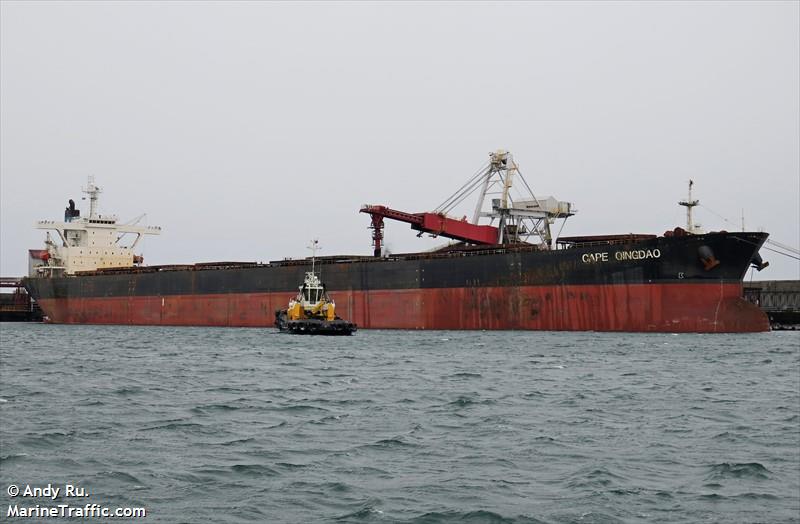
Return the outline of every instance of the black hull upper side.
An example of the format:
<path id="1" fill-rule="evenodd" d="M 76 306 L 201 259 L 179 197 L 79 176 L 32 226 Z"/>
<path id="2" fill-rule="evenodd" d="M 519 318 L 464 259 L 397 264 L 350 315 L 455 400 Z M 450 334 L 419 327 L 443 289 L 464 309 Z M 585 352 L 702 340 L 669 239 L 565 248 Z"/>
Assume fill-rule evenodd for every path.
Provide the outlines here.
<path id="1" fill-rule="evenodd" d="M 741 282 L 754 256 L 767 237 L 766 233 L 721 233 L 666 237 L 615 244 L 601 243 L 548 251 L 525 248 L 510 248 L 439 254 L 420 254 L 378 258 L 358 258 L 351 260 L 324 259 L 318 266 L 329 290 L 400 290 L 407 289 L 565 285 L 612 285 L 616 284 Z M 239 267 L 189 266 L 180 268 L 166 267 L 134 268 L 63 277 L 25 279 L 25 287 L 35 299 L 53 299 L 86 297 L 159 296 L 205 294 L 295 292 L 310 264 L 305 261 L 284 261 L 261 265 L 250 264 Z M 717 264 L 708 264 L 709 253 Z"/>

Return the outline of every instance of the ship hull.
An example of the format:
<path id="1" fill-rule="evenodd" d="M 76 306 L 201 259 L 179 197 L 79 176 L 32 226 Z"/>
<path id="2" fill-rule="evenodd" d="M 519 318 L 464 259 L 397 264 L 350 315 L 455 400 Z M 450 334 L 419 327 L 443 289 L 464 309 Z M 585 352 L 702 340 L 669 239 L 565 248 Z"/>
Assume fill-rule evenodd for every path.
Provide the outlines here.
<path id="1" fill-rule="evenodd" d="M 337 311 L 360 326 L 375 329 L 521 330 L 547 330 L 657 332 L 752 332 L 769 330 L 768 320 L 761 310 L 741 298 L 741 284 L 647 285 L 494 287 L 475 289 L 456 288 L 427 290 L 378 290 L 337 293 Z M 41 299 L 41 306 L 51 320 L 58 323 L 246 327 L 268 327 L 274 324 L 274 311 L 286 305 L 286 293 L 252 293 L 244 294 L 125 297 L 89 297 L 77 299 Z"/>
<path id="2" fill-rule="evenodd" d="M 767 236 L 759 233 L 719 234 L 659 239 L 624 244 L 576 247 L 557 251 L 506 250 L 440 255 L 416 255 L 385 259 L 328 260 L 321 264 L 322 275 L 337 304 L 337 313 L 363 328 L 412 329 L 498 330 L 502 329 L 655 332 L 752 332 L 769 330 L 768 318 L 757 307 L 742 299 L 742 280 L 751 259 Z M 272 327 L 276 310 L 285 308 L 308 266 L 303 260 L 245 267 L 191 268 L 175 269 L 153 268 L 57 278 L 29 278 L 25 284 L 52 322 L 64 323 Z M 708 263 L 708 252 L 712 253 L 715 264 Z"/>

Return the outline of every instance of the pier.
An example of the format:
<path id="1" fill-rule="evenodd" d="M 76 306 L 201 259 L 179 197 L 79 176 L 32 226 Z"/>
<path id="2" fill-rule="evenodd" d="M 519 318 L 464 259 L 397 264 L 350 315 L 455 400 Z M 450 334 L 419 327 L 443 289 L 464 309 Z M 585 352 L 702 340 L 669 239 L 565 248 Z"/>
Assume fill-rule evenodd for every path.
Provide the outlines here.
<path id="1" fill-rule="evenodd" d="M 21 283 L 21 278 L 13 277 L 0 277 L 0 322 L 38 322 L 42 320 L 42 313 L 40 308 L 23 287 Z"/>
<path id="2" fill-rule="evenodd" d="M 778 280 L 774 281 L 763 281 L 745 282 L 743 290 L 745 299 L 759 306 L 768 316 L 773 330 L 800 330 L 800 280 Z"/>

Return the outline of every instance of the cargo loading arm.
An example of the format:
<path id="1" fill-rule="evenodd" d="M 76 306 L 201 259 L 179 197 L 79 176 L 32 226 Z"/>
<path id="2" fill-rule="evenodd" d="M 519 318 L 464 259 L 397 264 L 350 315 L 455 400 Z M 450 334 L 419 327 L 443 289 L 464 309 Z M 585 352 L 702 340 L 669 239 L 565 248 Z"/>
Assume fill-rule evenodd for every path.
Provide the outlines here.
<path id="1" fill-rule="evenodd" d="M 409 213 L 393 209 L 380 205 L 363 205 L 360 212 L 371 215 L 371 225 L 374 250 L 374 254 L 377 258 L 381 255 L 384 223 L 382 219 L 387 218 L 411 224 L 411 228 L 422 233 L 427 233 L 479 245 L 491 245 L 496 244 L 498 236 L 498 229 L 492 226 L 484 225 L 478 225 L 467 222 L 466 219 L 458 220 L 450 218 L 441 213 Z"/>
<path id="2" fill-rule="evenodd" d="M 538 237 L 541 249 L 553 249 L 553 239 L 550 226 L 558 219 L 565 220 L 576 212 L 572 203 L 559 201 L 552 197 L 536 197 L 522 175 L 511 154 L 502 149 L 489 154 L 489 162 L 480 167 L 457 191 L 431 212 L 407 213 L 379 205 L 363 205 L 360 212 L 370 214 L 374 254 L 377 258 L 381 256 L 384 222 L 384 218 L 410 223 L 412 229 L 436 236 L 440 236 L 476 245 L 494 245 L 527 243 L 531 237 Z M 450 213 L 475 191 L 479 191 L 479 198 L 472 222 L 467 221 L 466 216 L 460 220 L 447 217 Z M 514 198 L 511 193 L 514 179 L 523 183 L 519 198 Z M 489 224 L 478 224 L 482 218 L 489 218 Z"/>

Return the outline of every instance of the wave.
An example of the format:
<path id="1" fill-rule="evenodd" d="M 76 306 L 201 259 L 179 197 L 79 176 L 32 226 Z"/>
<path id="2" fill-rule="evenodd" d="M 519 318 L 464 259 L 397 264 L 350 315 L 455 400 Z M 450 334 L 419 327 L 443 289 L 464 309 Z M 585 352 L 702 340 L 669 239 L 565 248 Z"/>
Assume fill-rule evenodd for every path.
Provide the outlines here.
<path id="1" fill-rule="evenodd" d="M 405 442 L 400 438 L 397 437 L 393 438 L 382 439 L 378 441 L 361 447 L 374 448 L 386 449 L 393 448 L 414 447 L 418 446 L 416 444 Z"/>
<path id="2" fill-rule="evenodd" d="M 24 460 L 29 455 L 25 453 L 19 453 L 21 454 L 0 455 L 0 465 L 7 465 L 16 462 Z"/>
<path id="3" fill-rule="evenodd" d="M 297 404 L 293 405 L 285 406 L 274 409 L 275 411 L 288 412 L 294 412 L 317 411 L 328 411 L 330 410 L 320 407 L 311 405 L 301 404 Z"/>
<path id="4" fill-rule="evenodd" d="M 77 405 L 83 406 L 85 407 L 89 407 L 102 406 L 107 404 L 101 400 L 97 399 L 88 399 L 88 398 L 84 400 L 77 403 Z"/>
<path id="5" fill-rule="evenodd" d="M 204 476 L 221 477 L 241 476 L 250 477 L 279 476 L 279 472 L 262 464 L 236 464 L 228 467 L 204 467 L 193 472 L 198 475 Z"/>
<path id="6" fill-rule="evenodd" d="M 106 480 L 108 479 L 120 481 L 137 485 L 141 485 L 144 483 L 133 475 L 129 473 L 121 471 L 107 471 L 103 472 L 99 472 L 96 477 Z"/>
<path id="7" fill-rule="evenodd" d="M 122 387 L 113 391 L 113 394 L 123 396 L 127 396 L 136 395 L 146 392 L 142 388 L 133 386 L 135 387 Z"/>
<path id="8" fill-rule="evenodd" d="M 288 489 L 296 491 L 315 491 L 343 493 L 353 491 L 350 485 L 340 482 L 330 481 L 332 482 L 319 482 L 297 481 L 289 484 Z"/>
<path id="9" fill-rule="evenodd" d="M 141 429 L 141 431 L 168 430 L 178 430 L 198 428 L 204 428 L 203 424 L 196 423 L 177 421 L 170 421 L 165 424 L 148 427 Z"/>
<path id="10" fill-rule="evenodd" d="M 305 464 L 297 464 L 285 462 L 278 462 L 274 465 L 289 470 L 295 470 L 305 468 L 308 466 Z"/>
<path id="11" fill-rule="evenodd" d="M 772 494 L 766 493 L 758 493 L 749 492 L 741 494 L 728 498 L 739 498 L 753 500 L 779 500 L 779 497 Z"/>
<path id="12" fill-rule="evenodd" d="M 62 445 L 66 441 L 73 438 L 75 436 L 75 432 L 69 431 L 71 432 L 52 431 L 47 433 L 35 434 L 30 433 L 19 442 L 33 447 L 44 448 L 48 448 Z"/>
<path id="13" fill-rule="evenodd" d="M 592 488 L 607 487 L 611 486 L 617 482 L 625 479 L 621 476 L 613 473 L 605 468 L 601 467 L 592 469 L 586 468 L 572 475 L 573 479 L 568 482 L 567 486 L 573 488 Z"/>
<path id="14" fill-rule="evenodd" d="M 459 372 L 453 374 L 447 375 L 443 375 L 442 378 L 481 378 L 483 374 L 476 372 Z"/>
<path id="15" fill-rule="evenodd" d="M 428 524 L 451 523 L 478 524 L 544 524 L 544 521 L 531 517 L 524 516 L 512 517 L 505 517 L 495 512 L 483 510 L 475 511 L 463 511 L 429 512 L 407 521 L 405 521 L 411 524 Z"/>
<path id="16" fill-rule="evenodd" d="M 226 404 L 209 404 L 207 405 L 202 405 L 193 407 L 190 411 L 195 413 L 204 414 L 210 412 L 217 412 L 234 411 L 242 408 L 237 406 L 233 406 Z"/>
<path id="17" fill-rule="evenodd" d="M 276 471 L 266 466 L 257 464 L 238 464 L 230 467 L 231 471 L 238 474 L 249 475 L 263 476 L 264 475 L 277 475 Z"/>
<path id="18" fill-rule="evenodd" d="M 308 421 L 308 423 L 313 424 L 326 424 L 332 422 L 340 421 L 341 419 L 350 416 L 346 413 L 342 415 L 329 415 L 324 417 L 320 419 L 312 420 Z"/>
<path id="19" fill-rule="evenodd" d="M 492 399 L 482 399 L 482 400 L 463 395 L 456 398 L 456 399 L 448 403 L 447 405 L 457 408 L 463 408 L 468 407 L 474 405 L 488 405 L 497 403 Z"/>
<path id="20" fill-rule="evenodd" d="M 738 442 L 746 440 L 750 440 L 747 437 L 739 433 L 727 431 L 714 435 L 712 438 L 715 440 L 719 440 L 729 442 Z"/>
<path id="21" fill-rule="evenodd" d="M 341 522 L 356 521 L 362 521 L 376 517 L 380 517 L 383 513 L 383 511 L 379 510 L 370 504 L 366 504 L 365 506 L 353 512 L 342 515 L 334 518 L 334 520 Z"/>
<path id="22" fill-rule="evenodd" d="M 212 445 L 216 446 L 233 446 L 253 442 L 256 440 L 251 437 L 249 438 L 245 438 L 222 442 L 214 444 Z"/>
<path id="23" fill-rule="evenodd" d="M 770 471 L 766 467 L 759 463 L 754 462 L 752 463 L 721 463 L 708 466 L 709 472 L 708 479 L 742 478 L 759 479 L 768 479 Z"/>
<path id="24" fill-rule="evenodd" d="M 522 395 L 522 397 L 526 399 L 541 398 L 548 396 L 550 396 L 551 395 L 538 390 L 534 390 L 534 391 L 529 392 Z"/>

